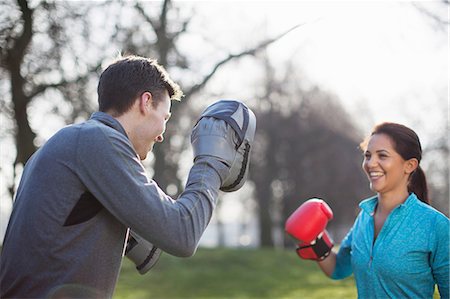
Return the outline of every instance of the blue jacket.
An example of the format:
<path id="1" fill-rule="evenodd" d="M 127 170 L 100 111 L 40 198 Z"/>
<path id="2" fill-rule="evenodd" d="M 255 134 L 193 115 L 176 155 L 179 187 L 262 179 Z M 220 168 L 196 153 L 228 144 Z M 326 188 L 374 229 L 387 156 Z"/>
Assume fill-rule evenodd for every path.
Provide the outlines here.
<path id="1" fill-rule="evenodd" d="M 354 273 L 359 298 L 432 298 L 436 283 L 442 298 L 449 298 L 449 219 L 444 215 L 428 205 L 420 201 L 413 192 L 405 202 L 394 209 L 387 218 L 377 238 L 374 243 L 374 223 L 373 216 L 378 200 L 376 196 L 359 203 L 362 210 L 355 221 L 354 225 L 342 242 L 337 256 L 336 267 L 331 278 L 340 279 L 347 277 Z"/>

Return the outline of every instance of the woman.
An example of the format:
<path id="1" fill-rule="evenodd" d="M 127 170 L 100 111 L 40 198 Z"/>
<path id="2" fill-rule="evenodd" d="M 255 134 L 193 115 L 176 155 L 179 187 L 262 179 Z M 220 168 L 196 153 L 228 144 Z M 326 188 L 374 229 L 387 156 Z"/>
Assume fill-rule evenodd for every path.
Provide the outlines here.
<path id="1" fill-rule="evenodd" d="M 420 141 L 415 132 L 403 125 L 392 123 L 383 123 L 375 127 L 370 137 L 360 145 L 364 151 L 363 169 L 367 175 L 371 188 L 377 195 L 361 202 L 361 210 L 352 228 L 342 242 L 337 254 L 332 252 L 328 257 L 318 263 L 325 274 L 334 279 L 342 279 L 354 274 L 359 298 L 432 298 L 436 284 L 442 298 L 449 298 L 449 219 L 444 215 L 430 206 L 425 175 L 419 164 L 422 156 Z"/>

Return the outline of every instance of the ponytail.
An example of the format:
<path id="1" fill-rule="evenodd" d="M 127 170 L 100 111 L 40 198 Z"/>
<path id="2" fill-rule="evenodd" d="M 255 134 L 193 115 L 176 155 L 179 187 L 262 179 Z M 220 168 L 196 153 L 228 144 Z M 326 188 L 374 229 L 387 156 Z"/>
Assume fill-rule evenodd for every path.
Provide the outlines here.
<path id="1" fill-rule="evenodd" d="M 425 174 L 420 165 L 418 167 L 411 175 L 408 186 L 408 191 L 411 192 L 415 193 L 420 200 L 427 204 L 430 204 L 430 200 L 428 196 L 428 189 Z"/>

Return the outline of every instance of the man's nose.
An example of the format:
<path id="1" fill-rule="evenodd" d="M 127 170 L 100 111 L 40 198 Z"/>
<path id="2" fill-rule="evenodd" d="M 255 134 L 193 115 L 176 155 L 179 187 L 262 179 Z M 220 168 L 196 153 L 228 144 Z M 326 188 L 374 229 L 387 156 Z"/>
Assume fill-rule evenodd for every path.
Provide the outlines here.
<path id="1" fill-rule="evenodd" d="M 163 142 L 164 139 L 163 134 L 158 135 L 155 139 L 155 142 L 159 142 L 159 143 Z"/>

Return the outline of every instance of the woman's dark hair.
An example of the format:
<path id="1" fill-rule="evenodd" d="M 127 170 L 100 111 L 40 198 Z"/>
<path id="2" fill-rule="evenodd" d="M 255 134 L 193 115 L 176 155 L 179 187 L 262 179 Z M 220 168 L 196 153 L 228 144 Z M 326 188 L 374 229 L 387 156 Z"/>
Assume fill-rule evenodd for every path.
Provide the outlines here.
<path id="1" fill-rule="evenodd" d="M 148 91 L 153 94 L 154 105 L 156 106 L 161 97 L 162 93 L 166 90 L 172 100 L 180 100 L 182 96 L 182 92 L 179 86 L 171 80 L 163 66 L 159 65 L 156 60 L 137 56 L 129 56 L 125 57 L 121 57 L 106 68 L 100 76 L 99 82 L 97 90 L 98 94 L 99 111 L 110 111 L 119 116 L 129 110 L 134 103 L 137 97 L 144 92 Z"/>
<path id="2" fill-rule="evenodd" d="M 430 200 L 428 194 L 428 189 L 425 174 L 420 166 L 420 162 L 422 157 L 422 147 L 418 136 L 413 130 L 403 125 L 395 123 L 384 122 L 375 126 L 370 136 L 377 134 L 384 134 L 390 137 L 393 142 L 394 147 L 396 151 L 404 160 L 408 160 L 414 158 L 418 160 L 419 164 L 417 168 L 410 176 L 408 186 L 408 192 L 412 192 L 416 194 L 419 199 L 425 203 L 430 204 Z M 361 147 L 365 148 L 367 144 L 367 140 L 361 144 Z"/>

